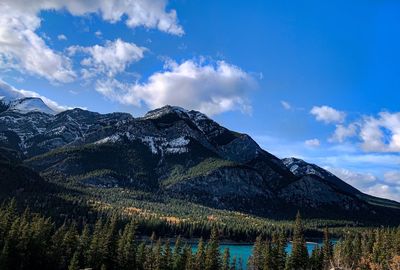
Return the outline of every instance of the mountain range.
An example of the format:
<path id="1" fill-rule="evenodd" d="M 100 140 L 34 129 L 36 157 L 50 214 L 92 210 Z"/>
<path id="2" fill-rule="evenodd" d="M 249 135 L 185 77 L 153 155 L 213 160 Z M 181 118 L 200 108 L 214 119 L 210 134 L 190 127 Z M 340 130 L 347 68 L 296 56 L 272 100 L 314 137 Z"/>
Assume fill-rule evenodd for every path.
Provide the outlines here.
<path id="1" fill-rule="evenodd" d="M 292 218 L 299 209 L 308 218 L 343 219 L 367 222 L 399 224 L 400 220 L 400 203 L 367 195 L 320 167 L 295 158 L 280 159 L 260 147 L 250 136 L 227 129 L 200 112 L 172 106 L 167 106 L 147 112 L 143 117 L 134 117 L 127 113 L 102 114 L 80 109 L 74 109 L 56 113 L 39 98 L 14 97 L 14 99 L 4 99 L 0 108 L 0 185 L 9 187 L 3 196 L 14 194 L 19 190 L 32 189 L 32 185 L 42 186 L 47 182 L 54 182 L 96 190 L 96 192 L 115 191 L 116 198 L 121 190 L 132 190 L 155 194 L 212 208 L 239 212 L 267 218 Z"/>

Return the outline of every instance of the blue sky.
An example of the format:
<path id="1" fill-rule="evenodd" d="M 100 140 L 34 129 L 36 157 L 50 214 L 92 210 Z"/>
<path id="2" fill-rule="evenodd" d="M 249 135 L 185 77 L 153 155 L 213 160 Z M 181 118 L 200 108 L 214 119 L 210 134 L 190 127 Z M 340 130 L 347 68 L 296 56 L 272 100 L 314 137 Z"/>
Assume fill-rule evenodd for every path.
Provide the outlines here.
<path id="1" fill-rule="evenodd" d="M 400 113 L 399 108 L 400 64 L 400 3 L 396 1 L 309 1 L 238 1 L 137 0 L 111 2 L 106 0 L 72 1 L 54 0 L 42 1 L 5 0 L 0 3 L 0 11 L 5 15 L 0 18 L 0 79 L 17 89 L 29 90 L 56 102 L 53 106 L 59 109 L 77 106 L 100 112 L 126 111 L 138 116 L 150 109 L 169 104 L 203 111 L 225 126 L 251 135 L 265 149 L 280 157 L 295 156 L 325 167 L 367 193 L 400 200 Z"/>

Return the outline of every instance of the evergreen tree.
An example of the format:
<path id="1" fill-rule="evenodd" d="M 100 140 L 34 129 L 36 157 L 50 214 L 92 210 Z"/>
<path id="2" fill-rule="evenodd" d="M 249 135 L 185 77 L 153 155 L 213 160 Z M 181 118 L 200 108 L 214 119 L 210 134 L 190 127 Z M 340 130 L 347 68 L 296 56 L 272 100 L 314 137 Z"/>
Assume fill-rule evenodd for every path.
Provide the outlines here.
<path id="1" fill-rule="evenodd" d="M 77 252 L 75 252 L 69 264 L 68 269 L 69 270 L 78 270 L 80 269 L 79 264 L 79 253 Z"/>
<path id="2" fill-rule="evenodd" d="M 119 237 L 117 245 L 117 262 L 120 270 L 135 268 L 136 262 L 135 257 L 136 259 L 135 231 L 136 225 L 132 219 L 129 224 L 125 226 L 125 227 L 122 233 Z"/>
<path id="3" fill-rule="evenodd" d="M 80 236 L 79 243 L 78 251 L 79 253 L 79 261 L 81 266 L 85 267 L 89 266 L 89 258 L 90 242 L 91 242 L 89 226 L 86 224 L 85 224 L 81 234 Z"/>
<path id="4" fill-rule="evenodd" d="M 89 263 L 89 267 L 91 267 L 95 269 L 100 269 L 103 263 L 102 245 L 103 223 L 102 219 L 98 219 L 95 225 L 89 249 L 88 255 Z"/>
<path id="5" fill-rule="evenodd" d="M 164 269 L 163 266 L 162 246 L 162 245 L 160 237 L 157 241 L 156 245 L 155 245 L 153 258 L 154 260 L 154 269 L 156 270 L 160 270 Z"/>
<path id="6" fill-rule="evenodd" d="M 197 250 L 197 251 L 195 255 L 194 268 L 194 270 L 202 270 L 204 269 L 204 265 L 205 251 L 204 242 L 202 238 L 201 237 L 198 243 Z"/>
<path id="7" fill-rule="evenodd" d="M 221 270 L 229 270 L 230 268 L 230 253 L 229 248 L 225 248 L 223 255 Z"/>
<path id="8" fill-rule="evenodd" d="M 184 249 L 183 255 L 184 255 L 185 270 L 192 270 L 193 268 L 193 256 L 190 245 L 189 247 L 187 244 Z"/>
<path id="9" fill-rule="evenodd" d="M 323 266 L 323 251 L 317 245 L 313 250 L 310 258 L 308 268 L 311 270 L 315 270 L 324 269 Z"/>
<path id="10" fill-rule="evenodd" d="M 152 246 L 148 247 L 145 247 L 145 253 L 146 255 L 143 267 L 146 270 L 154 270 L 155 268 L 154 254 L 154 250 Z"/>
<path id="11" fill-rule="evenodd" d="M 323 261 L 322 266 L 323 264 L 323 269 L 329 269 L 331 265 L 331 262 L 333 254 L 333 249 L 332 244 L 330 240 L 329 233 L 329 231 L 327 227 L 325 227 L 324 232 L 324 237 L 322 249 L 322 255 Z"/>
<path id="12" fill-rule="evenodd" d="M 272 261 L 272 259 L 271 244 L 269 240 L 266 240 L 263 247 L 263 260 L 262 269 L 265 270 L 273 270 Z"/>
<path id="13" fill-rule="evenodd" d="M 293 232 L 292 249 L 291 255 L 289 257 L 286 266 L 287 270 L 302 270 L 307 269 L 308 259 L 308 253 L 303 233 L 303 227 L 301 219 L 300 213 L 297 213 Z"/>
<path id="14" fill-rule="evenodd" d="M 10 253 L 10 249 L 9 242 L 6 240 L 4 244 L 2 251 L 1 249 L 0 260 L 0 269 L 9 269 L 10 267 L 10 258 L 11 254 Z"/>
<path id="15" fill-rule="evenodd" d="M 182 262 L 182 258 L 181 253 L 182 255 L 181 237 L 179 235 L 178 238 L 176 240 L 173 253 L 172 268 L 172 269 L 177 270 L 179 270 L 183 268 Z"/>
<path id="16" fill-rule="evenodd" d="M 211 234 L 210 239 L 207 245 L 205 257 L 205 269 L 208 270 L 212 270 L 219 269 L 220 265 L 219 241 L 218 238 L 218 231 L 216 227 L 213 227 Z"/>
<path id="17" fill-rule="evenodd" d="M 171 251 L 170 244 L 169 240 L 167 240 L 164 248 L 163 265 L 163 269 L 167 270 L 171 270 L 172 268 L 172 256 Z"/>
<path id="18" fill-rule="evenodd" d="M 111 269 L 113 265 L 116 265 L 117 263 L 115 260 L 116 256 L 115 255 L 115 251 L 117 250 L 116 246 L 118 241 L 117 236 L 117 216 L 118 215 L 114 214 L 108 219 L 107 220 L 105 227 L 104 225 L 100 248 L 102 256 L 103 256 L 103 262 L 107 268 L 107 269 Z"/>
<path id="19" fill-rule="evenodd" d="M 283 230 L 279 231 L 281 232 L 275 232 L 272 236 L 272 241 L 270 250 L 271 256 L 271 269 L 283 270 L 285 269 L 286 261 L 287 254 L 286 253 L 287 240 L 285 234 Z"/>
<path id="20" fill-rule="evenodd" d="M 146 260 L 146 246 L 144 242 L 143 242 L 138 246 L 137 255 L 137 259 L 136 259 L 138 267 L 138 270 L 143 270 Z"/>
<path id="21" fill-rule="evenodd" d="M 264 260 L 263 259 L 263 251 L 262 240 L 261 236 L 258 236 L 253 247 L 253 251 L 251 259 L 249 262 L 249 268 L 252 269 L 256 270 L 260 270 L 262 269 Z"/>
<path id="22" fill-rule="evenodd" d="M 232 259 L 230 270 L 236 270 L 237 264 L 237 259 L 235 255 Z"/>

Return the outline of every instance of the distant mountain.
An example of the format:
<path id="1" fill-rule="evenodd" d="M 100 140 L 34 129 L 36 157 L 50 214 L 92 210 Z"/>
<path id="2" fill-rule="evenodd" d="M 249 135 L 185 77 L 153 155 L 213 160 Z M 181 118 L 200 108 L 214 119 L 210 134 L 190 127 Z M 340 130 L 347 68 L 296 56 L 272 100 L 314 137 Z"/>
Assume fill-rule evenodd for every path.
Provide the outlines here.
<path id="1" fill-rule="evenodd" d="M 7 84 L 0 79 L 0 101 L 7 103 L 14 100 L 19 99 L 24 97 L 23 95 L 11 86 Z"/>
<path id="2" fill-rule="evenodd" d="M 40 112 L 50 114 L 55 114 L 56 112 L 47 106 L 40 98 L 34 97 L 27 97 L 22 94 L 11 86 L 5 83 L 0 79 L 0 111 L 8 110 L 13 111 L 24 114 L 30 112 Z"/>
<path id="3" fill-rule="evenodd" d="M 39 112 L 54 115 L 56 112 L 48 107 L 40 98 L 31 97 L 27 97 L 25 98 L 18 99 L 13 101 L 8 104 L 9 108 L 7 109 L 9 110 L 23 114 L 25 114 L 31 112 Z"/>
<path id="4" fill-rule="evenodd" d="M 125 113 L 100 114 L 79 109 L 70 110 L 54 115 L 45 112 L 9 109 L 0 113 L 0 147 L 11 149 L 23 157 L 24 165 L 38 172 L 45 177 L 51 177 L 64 183 L 100 189 L 120 187 L 135 190 L 139 190 L 220 209 L 233 210 L 253 214 L 264 217 L 283 218 L 291 218 L 298 209 L 307 217 L 324 218 L 341 218 L 372 221 L 387 220 L 399 223 L 400 215 L 400 204 L 395 202 L 366 195 L 320 167 L 294 158 L 281 160 L 261 148 L 250 136 L 226 129 L 202 113 L 171 106 L 166 106 L 149 112 L 143 117 L 135 118 Z"/>

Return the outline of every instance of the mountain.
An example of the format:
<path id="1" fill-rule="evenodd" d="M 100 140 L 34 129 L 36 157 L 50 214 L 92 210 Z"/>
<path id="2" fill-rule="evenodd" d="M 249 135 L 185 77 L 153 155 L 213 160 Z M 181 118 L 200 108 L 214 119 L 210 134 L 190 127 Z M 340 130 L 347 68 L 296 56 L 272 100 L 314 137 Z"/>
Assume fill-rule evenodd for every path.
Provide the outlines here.
<path id="1" fill-rule="evenodd" d="M 21 93 L 21 91 L 14 88 L 6 83 L 0 79 L 0 111 L 10 110 L 11 111 L 15 111 L 23 114 L 30 112 L 40 112 L 48 114 L 55 114 L 56 112 L 47 105 L 41 98 L 33 97 L 28 97 Z"/>
<path id="2" fill-rule="evenodd" d="M 142 117 L 135 118 L 126 113 L 101 114 L 80 109 L 69 110 L 55 115 L 36 111 L 6 110 L 0 113 L 0 147 L 11 149 L 23 158 L 23 165 L 39 173 L 47 181 L 92 192 L 99 195 L 105 192 L 112 195 L 113 201 L 122 195 L 121 190 L 130 190 L 152 194 L 158 198 L 168 198 L 184 202 L 189 202 L 213 208 L 240 212 L 270 218 L 291 218 L 299 209 L 307 218 L 346 219 L 376 222 L 399 222 L 400 207 L 399 203 L 366 195 L 320 167 L 292 158 L 281 160 L 263 149 L 248 135 L 232 131 L 220 125 L 202 113 L 171 106 L 166 106 L 149 112 Z"/>
<path id="3" fill-rule="evenodd" d="M 9 106 L 8 110 L 14 111 L 19 113 L 24 114 L 31 112 L 39 112 L 49 114 L 55 114 L 56 112 L 47 106 L 40 98 L 30 97 L 27 97 L 19 99 L 10 102 L 8 106 Z"/>
<path id="4" fill-rule="evenodd" d="M 0 101 L 7 103 L 14 100 L 19 99 L 24 97 L 23 95 L 14 88 L 6 83 L 0 79 Z"/>

